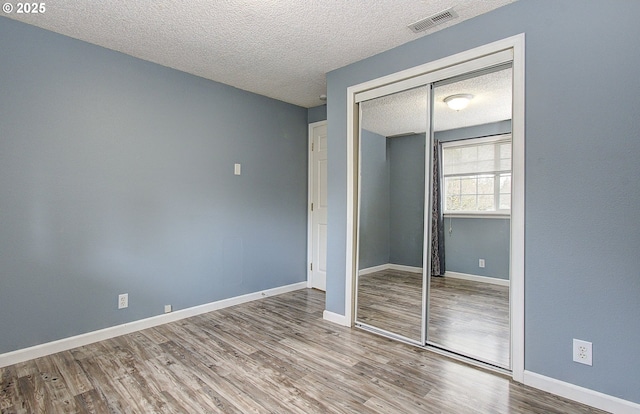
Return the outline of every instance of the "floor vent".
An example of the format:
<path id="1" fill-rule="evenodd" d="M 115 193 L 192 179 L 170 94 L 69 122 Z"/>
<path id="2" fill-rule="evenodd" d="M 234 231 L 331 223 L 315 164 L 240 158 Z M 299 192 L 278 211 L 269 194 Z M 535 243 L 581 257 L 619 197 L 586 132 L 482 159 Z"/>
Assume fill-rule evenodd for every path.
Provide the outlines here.
<path id="1" fill-rule="evenodd" d="M 445 10 L 418 21 L 409 25 L 407 27 L 415 33 L 423 32 L 435 26 L 451 20 L 457 18 L 458 14 L 452 9 L 454 8 L 450 8 Z"/>

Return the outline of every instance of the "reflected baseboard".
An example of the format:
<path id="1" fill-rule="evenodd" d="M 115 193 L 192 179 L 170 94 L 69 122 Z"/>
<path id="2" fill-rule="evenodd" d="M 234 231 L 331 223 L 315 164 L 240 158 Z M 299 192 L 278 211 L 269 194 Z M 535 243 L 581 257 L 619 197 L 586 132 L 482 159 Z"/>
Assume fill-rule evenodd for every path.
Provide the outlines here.
<path id="1" fill-rule="evenodd" d="M 418 267 L 402 265 L 396 264 L 389 263 L 362 269 L 357 273 L 361 276 L 381 271 L 389 270 L 393 270 L 409 272 L 418 273 L 422 273 L 423 269 L 422 267 Z"/>
<path id="2" fill-rule="evenodd" d="M 452 278 L 468 280 L 477 282 L 486 283 L 504 286 L 509 286 L 510 282 L 509 280 L 491 277 L 475 275 L 456 272 L 445 271 L 444 277 L 448 277 Z"/>
<path id="3" fill-rule="evenodd" d="M 443 277 L 448 277 L 453 278 L 467 280 L 504 286 L 510 286 L 510 280 L 491 277 L 456 272 L 446 271 Z M 393 270 L 418 273 L 422 273 L 423 269 L 422 267 L 418 267 L 395 264 L 389 263 L 374 266 L 359 270 L 358 275 L 363 276 L 381 271 L 389 270 Z"/>

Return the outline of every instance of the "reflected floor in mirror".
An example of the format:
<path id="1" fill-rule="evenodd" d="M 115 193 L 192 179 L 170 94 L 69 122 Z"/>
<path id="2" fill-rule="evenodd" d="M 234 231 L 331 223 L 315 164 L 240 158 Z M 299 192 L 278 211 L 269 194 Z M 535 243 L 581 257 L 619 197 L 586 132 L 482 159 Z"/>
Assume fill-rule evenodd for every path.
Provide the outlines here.
<path id="1" fill-rule="evenodd" d="M 445 277 L 432 277 L 429 320 L 428 341 L 445 349 L 495 365 L 509 369 L 509 350 L 510 346 L 509 327 L 509 288 L 504 286 Z M 422 274 L 418 273 L 393 270 L 385 270 L 359 277 L 357 312 L 358 321 L 397 334 L 416 340 L 420 339 L 422 287 Z"/>
<path id="2" fill-rule="evenodd" d="M 446 277 L 431 277 L 430 302 L 428 332 L 428 342 L 436 344 L 446 349 L 504 368 L 509 368 L 510 354 L 509 288 L 506 286 Z"/>
<path id="3" fill-rule="evenodd" d="M 357 298 L 357 321 L 417 341 L 421 340 L 422 312 L 422 274 L 395 270 L 385 270 L 359 276 Z"/>

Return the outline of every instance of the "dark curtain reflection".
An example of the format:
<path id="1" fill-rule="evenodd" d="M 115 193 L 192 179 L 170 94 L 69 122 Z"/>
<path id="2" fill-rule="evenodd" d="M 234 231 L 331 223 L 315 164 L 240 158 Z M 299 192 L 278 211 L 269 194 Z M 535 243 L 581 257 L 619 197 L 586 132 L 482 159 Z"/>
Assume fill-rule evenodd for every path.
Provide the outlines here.
<path id="1" fill-rule="evenodd" d="M 438 276 L 443 276 L 445 271 L 444 240 L 444 224 L 441 206 L 441 202 L 440 157 L 440 146 L 438 140 L 434 140 L 433 155 L 433 182 L 432 205 L 431 225 L 432 227 L 431 250 L 431 275 Z"/>

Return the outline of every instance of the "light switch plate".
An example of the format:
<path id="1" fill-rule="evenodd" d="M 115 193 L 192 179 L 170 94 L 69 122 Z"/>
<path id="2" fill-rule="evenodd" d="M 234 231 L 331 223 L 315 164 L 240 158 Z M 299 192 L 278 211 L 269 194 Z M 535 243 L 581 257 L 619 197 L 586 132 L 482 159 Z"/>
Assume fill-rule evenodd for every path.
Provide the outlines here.
<path id="1" fill-rule="evenodd" d="M 237 175 L 241 175 L 241 164 L 237 163 L 235 163 L 234 166 L 234 174 Z"/>

